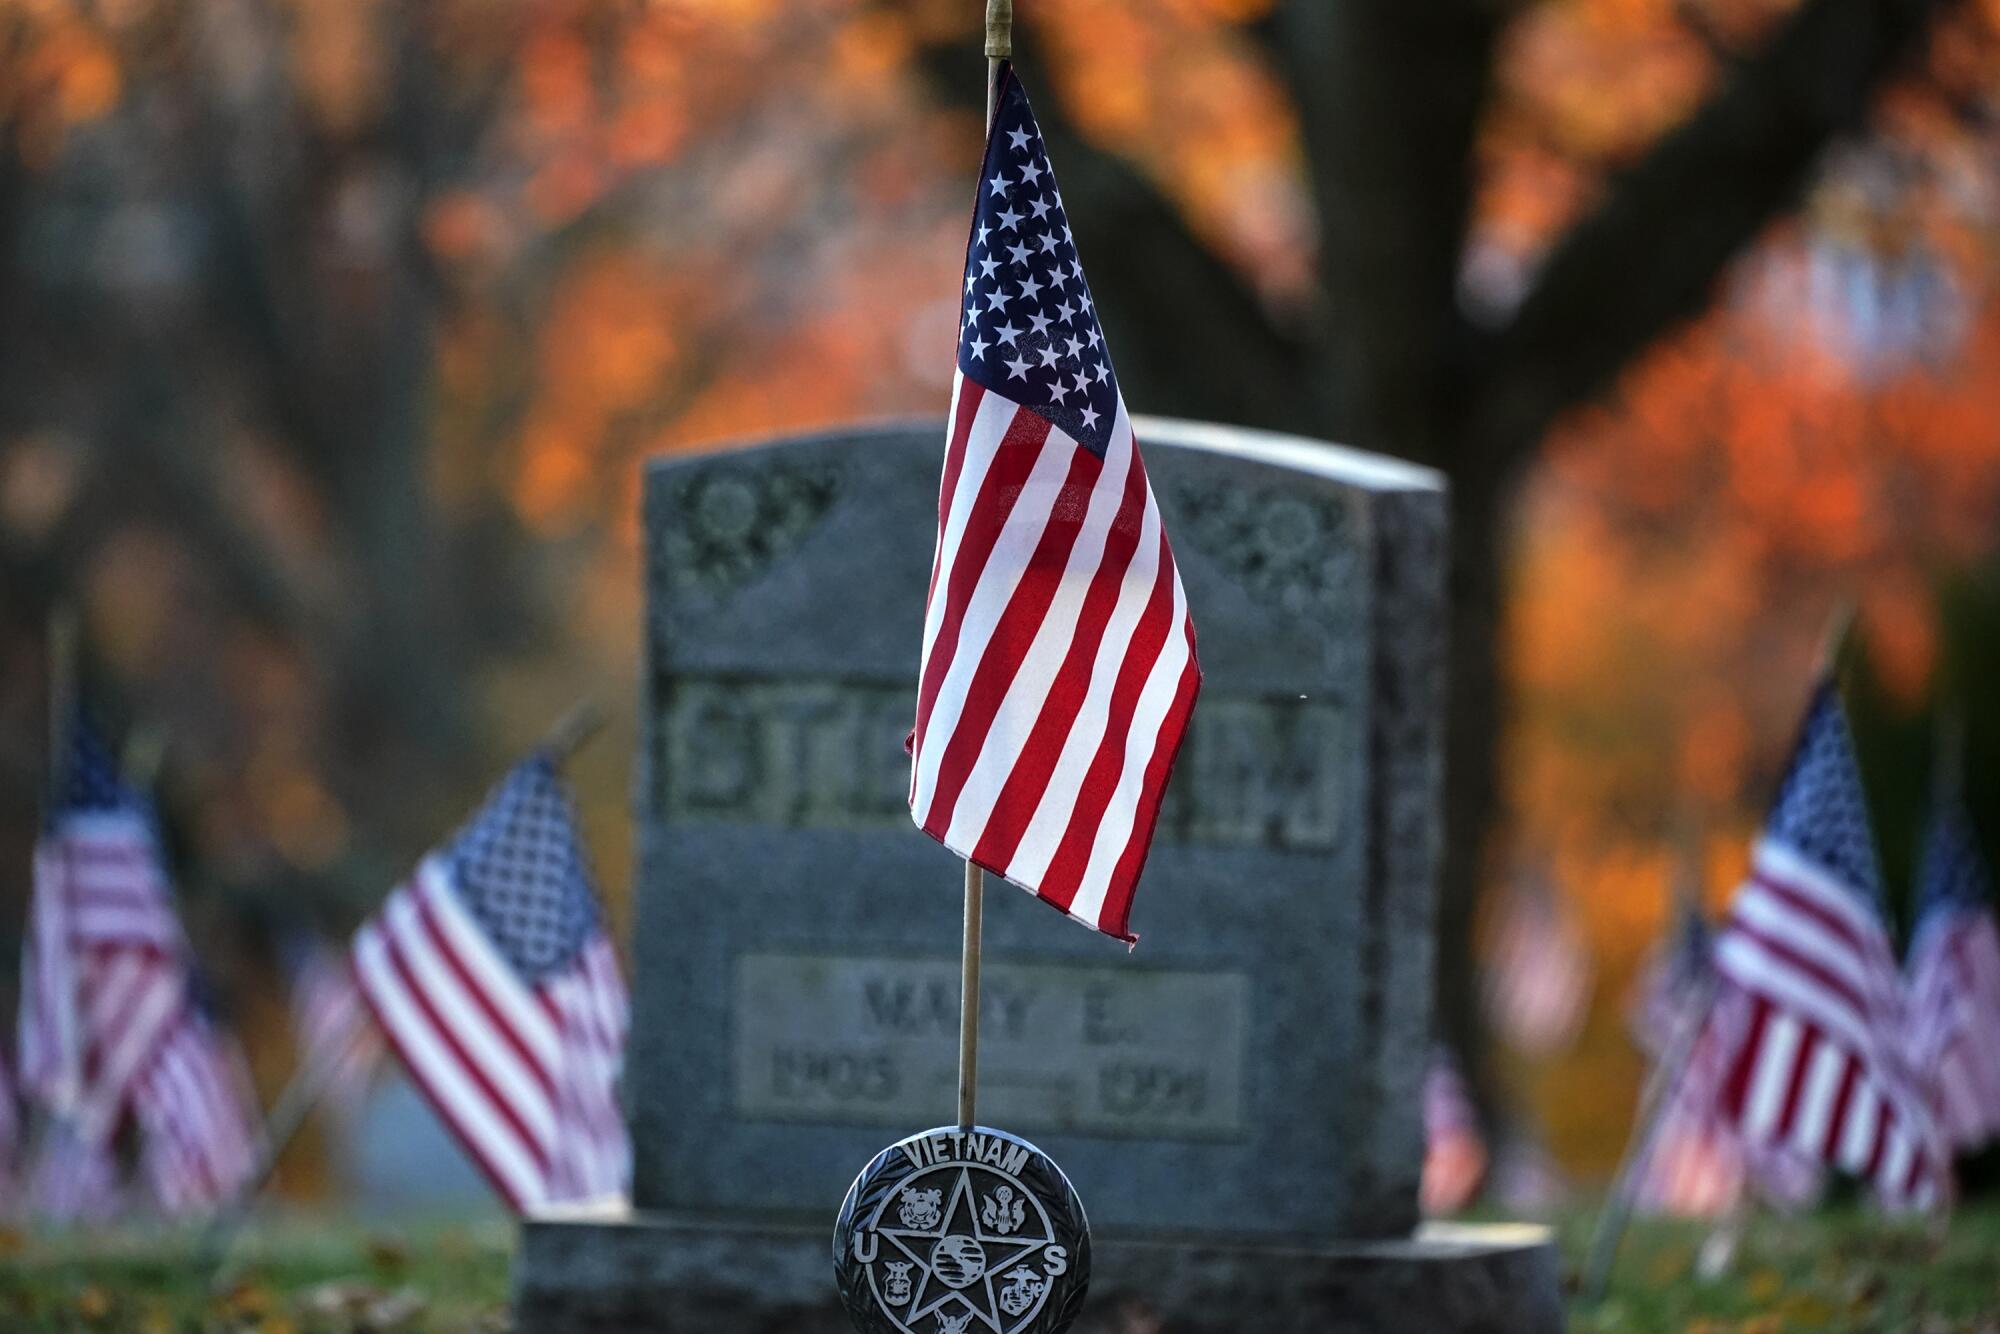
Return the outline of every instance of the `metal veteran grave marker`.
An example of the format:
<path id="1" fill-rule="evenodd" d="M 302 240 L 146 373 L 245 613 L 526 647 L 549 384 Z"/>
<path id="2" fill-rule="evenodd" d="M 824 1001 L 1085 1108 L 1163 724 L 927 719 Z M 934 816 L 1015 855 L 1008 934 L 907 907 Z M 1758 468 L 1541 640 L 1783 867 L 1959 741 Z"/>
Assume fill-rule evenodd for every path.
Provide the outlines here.
<path id="1" fill-rule="evenodd" d="M 1137 428 L 1200 634 L 1206 684 L 1167 796 L 1132 927 L 1146 939 L 1131 957 L 996 880 L 986 895 L 981 1117 L 1027 1134 L 1068 1169 L 1100 1233 L 1171 1232 L 1269 1240 L 1404 1235 L 1413 1223 L 1422 1134 L 1417 1109 L 1428 1032 L 1439 741 L 1444 497 L 1433 474 L 1370 456 L 1258 433 L 1142 419 Z M 633 1031 L 627 1077 L 636 1159 L 635 1206 L 821 1220 L 891 1130 L 910 1134 L 951 1116 L 957 1028 L 957 860 L 909 826 L 907 735 L 936 516 L 940 425 L 924 421 L 655 463 L 646 496 L 649 614 Z"/>

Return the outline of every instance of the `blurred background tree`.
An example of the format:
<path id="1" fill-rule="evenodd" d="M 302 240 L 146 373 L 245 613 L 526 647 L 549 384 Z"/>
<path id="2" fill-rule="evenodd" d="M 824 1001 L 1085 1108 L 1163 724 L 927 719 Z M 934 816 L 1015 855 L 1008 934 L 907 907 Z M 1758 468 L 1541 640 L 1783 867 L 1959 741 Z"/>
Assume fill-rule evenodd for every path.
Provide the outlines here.
<path id="1" fill-rule="evenodd" d="M 591 690 L 628 712 L 638 643 L 637 464 L 648 452 L 870 413 L 941 412 L 979 113 L 978 4 L 955 0 L 0 0 L 0 833 L 0 854 L 25 872 L 40 764 L 42 623 L 58 596 L 78 602 L 120 707 L 172 733 L 168 795 L 211 935 L 311 905 L 341 923 L 378 895 L 571 696 Z M 1450 0 L 1068 0 L 1022 10 L 1019 41 L 1130 399 L 1138 408 L 1296 430 L 1433 463 L 1451 474 L 1456 510 L 1448 864 L 1439 984 L 1448 1030 L 1469 1054 L 1483 1051 L 1470 964 L 1479 887 L 1546 863 L 1619 977 L 1660 918 L 1676 827 L 1698 809 L 1710 890 L 1722 889 L 1791 729 L 1823 618 L 1844 589 L 1860 596 L 1890 717 L 1915 710 L 1935 659 L 1934 571 L 1990 555 L 2000 468 L 1994 249 L 2000 8 L 1971 0 Z M 1631 1076 L 1614 1003 L 1599 1005 L 1578 1060 L 1532 1073 L 1545 1107 L 1601 1105 Z M 602 744 L 577 771 L 615 899 L 625 882 L 627 748 Z M 1574 1161 L 1601 1164 L 1617 1126 L 1600 1115 L 1564 1143 Z"/>

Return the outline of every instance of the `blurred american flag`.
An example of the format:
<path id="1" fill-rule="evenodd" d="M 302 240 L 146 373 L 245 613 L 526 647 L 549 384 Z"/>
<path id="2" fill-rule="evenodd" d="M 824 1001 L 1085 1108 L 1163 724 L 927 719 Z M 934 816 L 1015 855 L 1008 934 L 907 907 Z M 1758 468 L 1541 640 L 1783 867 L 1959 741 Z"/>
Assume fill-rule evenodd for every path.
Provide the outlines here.
<path id="1" fill-rule="evenodd" d="M 1955 792 L 1941 792 L 1930 821 L 1919 871 L 1919 914 L 1907 968 L 1910 996 L 1910 1048 L 1917 1068 L 1929 1079 L 1942 1132 L 1954 1148 L 1971 1150 L 2000 1135 L 2000 932 L 1996 932 L 1991 884 L 1967 813 Z"/>

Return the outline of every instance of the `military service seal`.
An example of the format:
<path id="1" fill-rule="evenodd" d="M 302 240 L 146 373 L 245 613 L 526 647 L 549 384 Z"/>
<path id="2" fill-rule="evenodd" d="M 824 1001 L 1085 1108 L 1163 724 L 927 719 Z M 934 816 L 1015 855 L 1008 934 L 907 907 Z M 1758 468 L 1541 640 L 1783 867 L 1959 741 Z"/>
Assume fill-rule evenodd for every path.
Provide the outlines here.
<path id="1" fill-rule="evenodd" d="M 977 1127 L 930 1130 L 890 1146 L 869 1163 L 851 1186 L 839 1214 L 833 1245 L 837 1283 L 850 1318 L 860 1334 L 1062 1334 L 1080 1313 L 1088 1281 L 1090 1236 L 1082 1204 L 1059 1167 L 1032 1144 L 1006 1132 Z"/>

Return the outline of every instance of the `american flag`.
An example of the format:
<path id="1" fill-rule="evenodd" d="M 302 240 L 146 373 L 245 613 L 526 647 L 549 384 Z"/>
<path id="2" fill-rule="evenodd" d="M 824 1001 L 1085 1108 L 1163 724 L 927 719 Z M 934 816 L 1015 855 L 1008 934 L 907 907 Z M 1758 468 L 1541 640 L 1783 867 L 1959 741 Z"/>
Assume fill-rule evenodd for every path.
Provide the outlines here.
<path id="1" fill-rule="evenodd" d="M 133 1109 L 141 1134 L 140 1166 L 163 1213 L 176 1218 L 206 1212 L 237 1197 L 247 1184 L 255 1166 L 260 1130 L 246 1064 L 239 1045 L 219 1028 L 204 1006 L 191 999 L 135 1088 Z"/>
<path id="2" fill-rule="evenodd" d="M 1683 1217 L 1714 1217 L 1729 1212 L 1751 1187 L 1767 1203 L 1785 1209 L 1801 1208 L 1819 1195 L 1823 1175 L 1818 1163 L 1780 1145 L 1746 1148 L 1720 1106 L 1720 1088 L 1729 1058 L 1741 1040 L 1749 1001 L 1738 993 L 1719 998 L 1713 953 L 1716 934 L 1698 910 L 1685 911 L 1666 949 L 1649 965 L 1634 1023 L 1636 1041 L 1656 1063 L 1679 1059 L 1679 1068 L 1662 1071 L 1659 1112 L 1631 1185 L 1633 1206 L 1638 1212 Z M 1676 1051 L 1683 1026 L 1692 1026 L 1685 1052 Z"/>
<path id="3" fill-rule="evenodd" d="M 1442 1216 L 1457 1213 L 1471 1204 L 1486 1177 L 1488 1153 L 1476 1109 L 1451 1051 L 1441 1047 L 1434 1049 L 1423 1087 L 1422 1110 L 1426 1148 L 1420 1183 L 1420 1204 L 1425 1215 Z"/>
<path id="4" fill-rule="evenodd" d="M 1866 1178 L 1890 1207 L 1924 1207 L 1944 1201 L 1949 1163 L 1941 1153 L 1932 1119 L 1898 1048 L 1905 1034 L 1899 974 L 1886 929 L 1880 875 L 1851 735 L 1831 677 L 1818 686 L 1790 766 L 1715 949 L 1723 993 L 1741 998 L 1743 1030 L 1721 1076 L 1720 1106 L 1751 1152 L 1781 1148 Z"/>
<path id="5" fill-rule="evenodd" d="M 615 1093 L 628 1014 L 627 997 L 577 831 L 572 805 L 550 756 L 538 752 L 516 767 L 446 850 L 431 855 L 356 935 L 352 956 L 358 985 L 380 1029 L 431 1104 L 511 1207 L 523 1213 L 550 1204 L 613 1196 L 623 1191 L 629 1176 L 629 1145 Z"/>
<path id="6" fill-rule="evenodd" d="M 1192 619 L 1035 120 L 1012 68 L 1002 65 L 969 243 L 935 560 L 926 611 L 910 802 L 915 823 L 961 856 L 1014 882 L 1092 928 L 1131 942 L 1127 919 L 1164 788 L 1200 684 Z"/>
<path id="7" fill-rule="evenodd" d="M 2000 938 L 1991 904 L 1991 884 L 1966 811 L 1955 794 L 1942 794 L 1930 820 L 1919 873 L 1919 915 L 1908 962 L 1911 1051 L 1916 1067 L 1928 1076 L 1942 1133 L 1953 1148 L 1972 1149 L 2000 1135 Z"/>
<path id="8" fill-rule="evenodd" d="M 381 1037 L 358 992 L 349 960 L 320 939 L 297 942 L 292 949 L 291 1015 L 301 1070 L 318 1072 L 322 1103 L 339 1116 L 350 1117 L 358 1112 L 369 1091 L 383 1052 Z"/>
<path id="9" fill-rule="evenodd" d="M 36 850 L 20 1024 L 21 1078 L 26 1095 L 74 1133 L 77 1144 L 87 1147 L 107 1143 L 129 1106 L 131 1091 L 179 1020 L 186 1000 L 188 945 L 172 909 L 148 802 L 121 781 L 108 750 L 79 709 L 70 719 L 62 788 L 52 805 L 48 826 Z"/>
<path id="10" fill-rule="evenodd" d="M 1528 1054 L 1549 1055 L 1569 1048 L 1574 1042 L 1587 1015 L 1593 980 L 1592 958 L 1580 931 L 1564 912 L 1554 891 L 1544 885 L 1515 887 L 1504 897 L 1482 976 L 1485 1003 L 1496 1024 L 1512 1046 Z"/>

